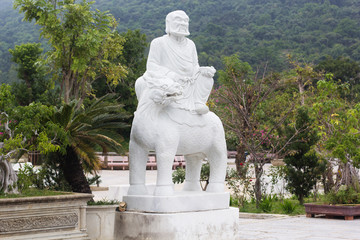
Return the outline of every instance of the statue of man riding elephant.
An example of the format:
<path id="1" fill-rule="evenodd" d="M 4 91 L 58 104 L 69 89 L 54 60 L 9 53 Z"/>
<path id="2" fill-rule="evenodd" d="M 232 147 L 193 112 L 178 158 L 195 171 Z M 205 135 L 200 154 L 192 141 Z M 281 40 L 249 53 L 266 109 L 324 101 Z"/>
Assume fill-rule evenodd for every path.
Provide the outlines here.
<path id="1" fill-rule="evenodd" d="M 129 160 L 130 174 L 130 187 L 127 195 L 148 195 L 145 183 L 145 174 L 149 151 L 155 151 L 156 155 L 158 175 L 154 195 L 164 196 L 173 194 L 172 173 L 172 165 L 176 154 L 184 155 L 186 162 L 186 175 L 183 191 L 201 191 L 200 182 L 200 173 L 203 160 L 207 159 L 210 165 L 210 175 L 209 184 L 206 191 L 211 192 L 223 192 L 227 162 L 227 153 L 224 130 L 221 121 L 214 113 L 210 111 L 206 104 L 213 85 L 213 77 L 216 71 L 213 67 L 199 67 L 195 43 L 186 37 L 189 33 L 189 18 L 184 11 L 177 10 L 170 13 L 166 16 L 166 35 L 155 39 L 151 42 L 146 71 L 136 82 L 135 89 L 138 100 L 138 106 L 135 113 L 131 131 Z"/>

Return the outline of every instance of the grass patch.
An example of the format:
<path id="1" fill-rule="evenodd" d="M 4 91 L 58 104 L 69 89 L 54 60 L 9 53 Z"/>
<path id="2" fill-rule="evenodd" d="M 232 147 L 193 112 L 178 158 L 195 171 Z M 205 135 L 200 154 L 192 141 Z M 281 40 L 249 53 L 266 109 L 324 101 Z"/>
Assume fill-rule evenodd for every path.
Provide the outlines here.
<path id="1" fill-rule="evenodd" d="M 240 212 L 254 213 L 258 213 L 279 214 L 284 214 L 293 216 L 296 215 L 301 215 L 305 214 L 305 207 L 300 205 L 297 200 L 287 199 L 285 200 L 287 205 L 291 204 L 292 207 L 293 205 L 293 211 L 291 212 L 285 207 L 284 209 L 284 201 L 278 200 L 272 200 L 271 203 L 271 208 L 265 208 L 266 211 L 264 211 L 260 208 L 256 208 L 256 205 L 255 201 L 245 203 L 244 206 L 239 209 Z"/>
<path id="2" fill-rule="evenodd" d="M 0 199 L 13 198 L 31 197 L 44 196 L 50 196 L 61 195 L 72 194 L 68 192 L 53 191 L 44 189 L 29 188 L 31 189 L 28 189 L 24 190 L 20 193 L 18 194 L 9 194 L 1 193 L 0 195 Z"/>

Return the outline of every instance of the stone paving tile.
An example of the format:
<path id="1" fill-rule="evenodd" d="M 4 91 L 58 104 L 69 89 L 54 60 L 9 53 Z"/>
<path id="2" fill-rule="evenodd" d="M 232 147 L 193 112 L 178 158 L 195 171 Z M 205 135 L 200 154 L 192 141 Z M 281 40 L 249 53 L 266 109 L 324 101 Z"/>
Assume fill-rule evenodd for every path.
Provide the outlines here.
<path id="1" fill-rule="evenodd" d="M 257 220 L 249 219 L 240 219 L 240 224 L 241 228 L 240 232 L 243 239 L 273 239 L 280 240 L 284 239 L 305 240 L 325 240 L 332 239 L 360 240 L 360 219 L 356 219 L 352 221 L 347 221 L 340 219 L 307 218 L 304 216 L 299 217 L 291 217 L 283 219 L 255 219 Z"/>

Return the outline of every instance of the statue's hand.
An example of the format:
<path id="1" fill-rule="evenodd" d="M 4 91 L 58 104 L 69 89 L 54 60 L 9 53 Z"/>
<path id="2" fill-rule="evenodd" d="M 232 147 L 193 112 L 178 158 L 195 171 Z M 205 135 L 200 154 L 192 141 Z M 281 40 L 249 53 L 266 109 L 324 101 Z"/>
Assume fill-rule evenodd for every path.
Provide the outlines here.
<path id="1" fill-rule="evenodd" d="M 210 67 L 200 67 L 200 69 L 199 69 L 201 74 L 206 77 L 212 78 L 214 75 L 216 71 L 216 69 L 212 66 Z"/>

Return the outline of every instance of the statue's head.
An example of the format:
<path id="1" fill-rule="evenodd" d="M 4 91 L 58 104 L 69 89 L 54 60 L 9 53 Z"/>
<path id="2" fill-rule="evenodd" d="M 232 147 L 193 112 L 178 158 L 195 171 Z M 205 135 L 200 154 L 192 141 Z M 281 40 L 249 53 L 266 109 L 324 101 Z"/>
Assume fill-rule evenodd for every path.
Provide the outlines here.
<path id="1" fill-rule="evenodd" d="M 166 17 L 166 28 L 165 33 L 170 34 L 181 36 L 186 36 L 190 35 L 189 30 L 189 18 L 185 12 L 181 10 L 175 10 L 177 11 L 170 12 Z"/>

